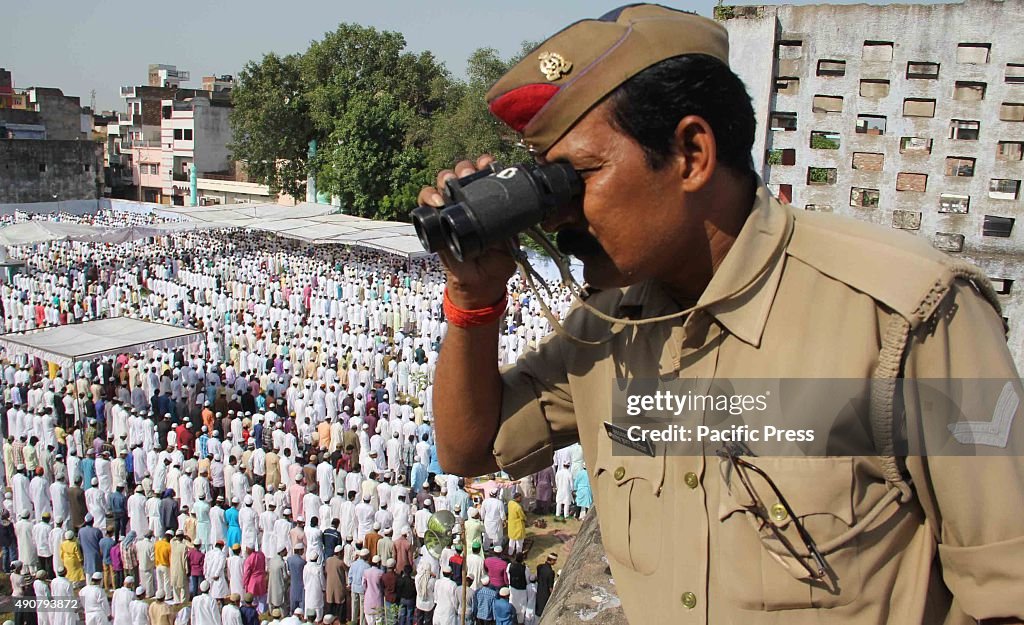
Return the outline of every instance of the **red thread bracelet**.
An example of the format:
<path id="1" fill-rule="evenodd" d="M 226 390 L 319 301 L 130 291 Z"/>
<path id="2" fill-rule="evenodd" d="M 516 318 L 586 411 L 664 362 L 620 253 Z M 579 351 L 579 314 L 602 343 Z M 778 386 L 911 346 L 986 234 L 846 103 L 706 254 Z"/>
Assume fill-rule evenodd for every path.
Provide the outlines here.
<path id="1" fill-rule="evenodd" d="M 506 311 L 508 300 L 508 295 L 507 291 L 497 303 L 488 307 L 470 310 L 459 308 L 450 300 L 447 288 L 445 288 L 443 299 L 443 310 L 448 323 L 457 327 L 470 328 L 488 325 L 500 319 Z"/>

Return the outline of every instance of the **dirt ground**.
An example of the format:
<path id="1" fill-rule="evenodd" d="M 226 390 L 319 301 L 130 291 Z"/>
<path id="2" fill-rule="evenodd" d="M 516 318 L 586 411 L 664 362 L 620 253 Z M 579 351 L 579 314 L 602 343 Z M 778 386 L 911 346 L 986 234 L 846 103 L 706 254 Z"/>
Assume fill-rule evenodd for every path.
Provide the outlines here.
<path id="1" fill-rule="evenodd" d="M 531 569 L 535 570 L 538 565 L 544 562 L 548 553 L 553 552 L 557 553 L 559 557 L 558 562 L 554 567 L 557 573 L 567 560 L 572 548 L 573 542 L 580 529 L 581 521 L 573 518 L 563 522 L 554 522 L 554 515 L 540 515 L 528 514 L 527 540 L 533 539 L 532 545 L 527 555 L 527 563 Z M 536 520 L 542 520 L 546 525 L 545 529 L 532 526 Z"/>

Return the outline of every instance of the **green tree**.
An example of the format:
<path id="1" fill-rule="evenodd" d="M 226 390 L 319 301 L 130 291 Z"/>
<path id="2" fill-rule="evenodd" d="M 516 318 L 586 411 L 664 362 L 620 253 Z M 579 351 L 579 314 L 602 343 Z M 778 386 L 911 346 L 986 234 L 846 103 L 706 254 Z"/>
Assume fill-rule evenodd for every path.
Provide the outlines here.
<path id="1" fill-rule="evenodd" d="M 429 53 L 414 54 L 403 51 L 406 43 L 402 34 L 351 24 L 341 24 L 337 29 L 311 45 L 302 60 L 302 74 L 311 116 L 321 142 L 313 167 L 320 191 L 339 196 L 345 209 L 361 216 L 393 219 L 404 218 L 415 203 L 416 192 L 427 180 L 423 163 L 423 149 L 430 138 L 430 119 L 444 103 L 451 88 L 451 80 L 445 68 Z"/>
<path id="2" fill-rule="evenodd" d="M 318 170 L 317 184 L 340 197 L 342 205 L 350 209 L 352 213 L 367 217 L 391 218 L 396 216 L 397 201 L 392 197 L 399 193 L 411 176 L 410 164 L 414 169 L 420 159 L 415 147 L 406 145 L 406 135 L 414 114 L 410 104 L 401 102 L 391 93 L 381 91 L 374 94 L 354 94 L 335 122 L 334 130 L 317 155 L 315 165 Z"/>
<path id="3" fill-rule="evenodd" d="M 403 35 L 353 24 L 342 24 L 300 54 L 281 57 L 271 53 L 245 66 L 233 95 L 234 109 L 231 119 L 236 138 L 231 148 L 236 159 L 247 161 L 251 178 L 297 197 L 304 197 L 306 177 L 315 175 L 319 191 L 341 197 L 344 208 L 362 216 L 401 217 L 415 201 L 416 191 L 426 180 L 423 152 L 431 136 L 431 118 L 447 100 L 453 82 L 445 69 L 429 52 L 414 54 L 406 51 Z M 317 156 L 310 161 L 306 150 L 312 138 L 319 144 Z"/>
<path id="4" fill-rule="evenodd" d="M 316 136 L 305 98 L 305 88 L 300 75 L 300 55 L 290 55 L 282 57 L 272 53 L 266 55 L 258 62 L 249 62 L 238 75 L 232 94 L 233 109 L 229 115 L 234 134 L 233 142 L 229 147 L 235 159 L 245 161 L 248 174 L 252 179 L 268 185 L 273 191 L 283 191 L 297 198 L 305 197 L 308 141 Z"/>
<path id="5" fill-rule="evenodd" d="M 515 146 L 518 137 L 490 115 L 484 97 L 491 85 L 535 46 L 526 42 L 515 57 L 503 60 L 494 49 L 479 49 L 469 58 L 467 81 L 455 81 L 429 51 L 417 54 L 406 51 L 406 41 L 401 34 L 344 22 L 300 54 L 281 57 L 271 53 L 245 66 L 233 94 L 235 109 L 231 117 L 236 138 L 231 148 L 236 159 L 246 161 L 251 178 L 297 197 L 304 197 L 306 176 L 314 175 L 320 192 L 340 197 L 345 210 L 361 216 L 406 220 L 421 187 L 432 183 L 434 174 L 462 159 L 490 152 L 502 163 L 529 160 L 528 152 Z M 307 153 L 309 141 L 316 139 L 319 150 L 311 160 Z"/>
<path id="6" fill-rule="evenodd" d="M 535 47 L 531 42 L 524 42 L 519 53 L 508 59 L 502 59 L 494 48 L 482 48 L 473 52 L 467 62 L 467 82 L 458 84 L 452 91 L 452 105 L 439 112 L 434 121 L 432 139 L 427 150 L 427 169 L 432 172 L 451 167 L 460 160 L 473 158 L 484 153 L 492 154 L 500 162 L 510 163 L 526 160 L 530 157 L 525 150 L 516 146 L 518 136 L 490 114 L 485 99 L 486 93 L 498 79 Z"/>

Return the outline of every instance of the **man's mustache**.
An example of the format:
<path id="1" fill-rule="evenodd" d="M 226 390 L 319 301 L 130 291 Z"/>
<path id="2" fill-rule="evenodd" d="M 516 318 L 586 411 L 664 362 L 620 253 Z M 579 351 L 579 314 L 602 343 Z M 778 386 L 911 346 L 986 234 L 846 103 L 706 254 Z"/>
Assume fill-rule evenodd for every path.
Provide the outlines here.
<path id="1" fill-rule="evenodd" d="M 561 230 L 556 235 L 556 245 L 559 251 L 567 255 L 578 256 L 591 256 L 606 253 L 598 240 L 585 230 Z"/>

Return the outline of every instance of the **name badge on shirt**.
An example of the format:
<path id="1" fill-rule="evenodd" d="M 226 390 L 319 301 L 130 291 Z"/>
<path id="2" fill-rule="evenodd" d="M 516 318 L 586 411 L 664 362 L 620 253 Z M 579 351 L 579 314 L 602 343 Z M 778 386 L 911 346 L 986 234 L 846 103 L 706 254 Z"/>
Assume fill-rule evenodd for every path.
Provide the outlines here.
<path id="1" fill-rule="evenodd" d="M 605 420 L 604 425 L 607 434 L 611 440 L 650 457 L 655 457 L 654 447 L 651 441 L 647 440 L 632 440 L 628 435 L 627 429 L 609 422 Z"/>

